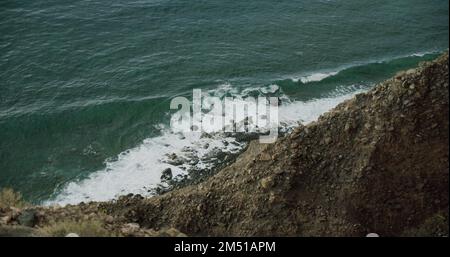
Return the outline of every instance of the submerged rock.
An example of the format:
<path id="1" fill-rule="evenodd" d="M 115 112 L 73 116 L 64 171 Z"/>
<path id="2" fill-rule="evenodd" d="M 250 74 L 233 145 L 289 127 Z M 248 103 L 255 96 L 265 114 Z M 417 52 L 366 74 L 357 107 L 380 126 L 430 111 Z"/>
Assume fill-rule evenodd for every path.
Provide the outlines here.
<path id="1" fill-rule="evenodd" d="M 166 162 L 171 165 L 178 166 L 182 165 L 188 161 L 182 157 L 181 157 L 174 153 L 173 153 L 169 155 L 168 156 L 168 160 Z"/>
<path id="2" fill-rule="evenodd" d="M 161 179 L 162 181 L 166 181 L 171 180 L 173 176 L 172 174 L 172 170 L 169 168 L 166 169 L 162 171 Z"/>

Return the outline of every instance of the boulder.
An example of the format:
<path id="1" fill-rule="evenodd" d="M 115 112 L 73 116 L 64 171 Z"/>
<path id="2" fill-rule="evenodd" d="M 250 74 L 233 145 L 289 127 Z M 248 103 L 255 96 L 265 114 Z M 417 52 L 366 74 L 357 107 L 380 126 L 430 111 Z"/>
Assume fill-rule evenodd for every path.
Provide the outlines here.
<path id="1" fill-rule="evenodd" d="M 163 181 L 167 181 L 172 179 L 173 177 L 172 170 L 169 168 L 166 169 L 162 171 L 161 180 Z"/>
<path id="2" fill-rule="evenodd" d="M 37 224 L 38 221 L 37 216 L 37 211 L 33 209 L 27 209 L 23 211 L 22 211 L 20 215 L 18 216 L 18 220 L 19 224 L 24 226 L 33 227 Z"/>

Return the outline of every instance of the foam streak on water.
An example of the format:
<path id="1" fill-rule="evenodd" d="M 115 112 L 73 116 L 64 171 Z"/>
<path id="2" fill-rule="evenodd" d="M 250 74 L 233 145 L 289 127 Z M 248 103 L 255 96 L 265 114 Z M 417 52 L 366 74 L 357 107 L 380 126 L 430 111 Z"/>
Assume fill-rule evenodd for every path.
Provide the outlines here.
<path id="1" fill-rule="evenodd" d="M 294 78 L 293 81 L 296 82 L 300 81 L 305 84 L 311 82 L 318 82 L 328 77 L 336 75 L 339 72 L 329 72 L 327 73 L 316 73 L 298 78 Z"/>

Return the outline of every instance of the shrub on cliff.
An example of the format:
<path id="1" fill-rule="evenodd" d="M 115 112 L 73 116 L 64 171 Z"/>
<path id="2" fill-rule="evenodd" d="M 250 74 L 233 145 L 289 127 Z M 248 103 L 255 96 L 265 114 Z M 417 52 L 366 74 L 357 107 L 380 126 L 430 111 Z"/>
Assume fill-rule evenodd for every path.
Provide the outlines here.
<path id="1" fill-rule="evenodd" d="M 0 192 L 0 208 L 4 208 L 11 207 L 21 208 L 25 207 L 29 205 L 26 201 L 23 200 L 21 193 L 17 192 L 10 188 L 3 188 Z"/>
<path id="2" fill-rule="evenodd" d="M 105 237 L 116 236 L 115 234 L 108 230 L 104 228 L 104 224 L 102 221 L 94 219 L 95 220 L 77 221 L 68 220 L 56 222 L 49 225 L 43 227 L 39 229 L 39 233 L 45 236 L 58 237 L 64 237 L 70 233 L 74 233 L 82 237 Z"/>

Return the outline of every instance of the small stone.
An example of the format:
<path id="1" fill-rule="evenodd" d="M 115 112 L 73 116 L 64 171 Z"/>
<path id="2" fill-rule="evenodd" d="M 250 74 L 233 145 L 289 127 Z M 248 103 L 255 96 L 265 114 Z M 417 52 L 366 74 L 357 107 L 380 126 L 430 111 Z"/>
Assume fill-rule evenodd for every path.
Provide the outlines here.
<path id="1" fill-rule="evenodd" d="M 17 218 L 20 214 L 21 213 L 20 209 L 14 207 L 10 207 L 11 213 L 11 219 L 17 219 Z"/>
<path id="2" fill-rule="evenodd" d="M 107 215 L 104 220 L 106 221 L 104 222 L 110 224 L 114 222 L 114 219 L 111 215 Z"/>
<path id="3" fill-rule="evenodd" d="M 346 123 L 345 127 L 344 128 L 344 129 L 347 133 L 350 129 L 351 127 L 351 124 L 350 123 Z"/>
<path id="4" fill-rule="evenodd" d="M 171 180 L 173 177 L 172 170 L 169 168 L 166 169 L 162 171 L 161 180 L 164 181 Z"/>
<path id="5" fill-rule="evenodd" d="M 19 224 L 24 226 L 33 227 L 36 225 L 37 221 L 36 211 L 32 209 L 27 209 L 29 210 L 25 210 L 19 215 L 18 220 Z"/>
<path id="6" fill-rule="evenodd" d="M 6 225 L 7 224 L 11 221 L 11 216 L 7 215 L 8 216 L 1 217 L 0 220 L 0 224 Z"/>
<path id="7" fill-rule="evenodd" d="M 270 192 L 268 200 L 271 204 L 275 203 L 279 200 L 278 199 L 274 192 Z"/>
<path id="8" fill-rule="evenodd" d="M 136 223 L 126 223 L 128 224 L 124 224 L 121 229 L 121 233 L 128 236 L 132 235 L 138 232 L 140 228 L 140 225 Z"/>
<path id="9" fill-rule="evenodd" d="M 416 69 L 414 68 L 412 69 L 410 69 L 405 72 L 406 75 L 412 75 L 412 74 L 416 73 Z"/>
<path id="10" fill-rule="evenodd" d="M 370 233 L 365 236 L 367 237 L 378 237 L 380 236 L 376 233 Z"/>
<path id="11" fill-rule="evenodd" d="M 261 178 L 260 184 L 262 189 L 267 189 L 273 187 L 274 183 L 273 177 L 270 176 L 262 179 Z"/>
<path id="12" fill-rule="evenodd" d="M 70 233 L 65 236 L 66 237 L 80 237 L 78 234 L 74 233 Z"/>
<path id="13" fill-rule="evenodd" d="M 266 153 L 268 152 L 264 152 L 260 154 L 260 158 L 258 158 L 262 161 L 268 161 L 272 159 L 270 155 L 271 154 Z"/>
<path id="14" fill-rule="evenodd" d="M 180 157 L 178 157 L 175 153 L 171 153 L 173 154 L 168 155 L 168 158 L 167 163 L 175 166 L 179 166 L 183 164 L 183 163 L 187 161 L 184 158 Z"/>
<path id="15" fill-rule="evenodd" d="M 175 237 L 186 237 L 187 235 L 174 228 L 170 228 L 166 230 L 160 232 L 160 235 L 164 236 Z"/>

